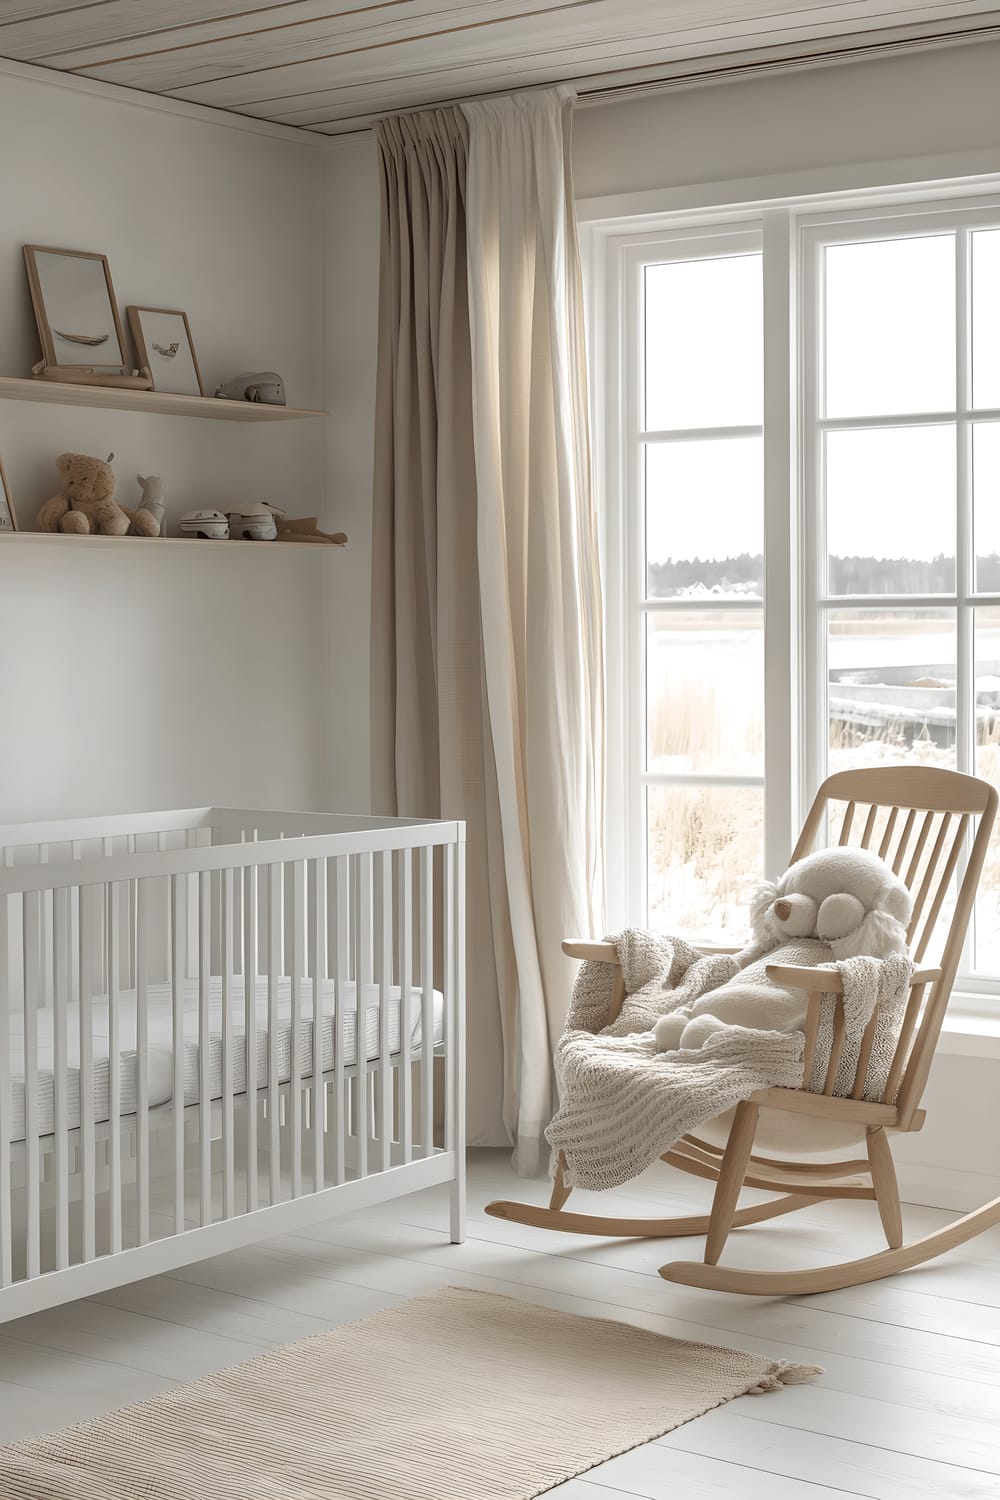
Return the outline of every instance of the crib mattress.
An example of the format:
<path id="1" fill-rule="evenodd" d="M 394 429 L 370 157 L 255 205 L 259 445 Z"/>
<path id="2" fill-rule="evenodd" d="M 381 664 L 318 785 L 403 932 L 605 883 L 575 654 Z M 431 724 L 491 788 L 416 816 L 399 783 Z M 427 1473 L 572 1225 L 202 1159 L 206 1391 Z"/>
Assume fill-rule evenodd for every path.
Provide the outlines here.
<path id="1" fill-rule="evenodd" d="M 151 1109 L 173 1100 L 173 1001 L 170 983 L 148 986 L 146 1009 L 148 1020 L 148 1100 Z M 343 985 L 339 1017 L 334 1016 L 334 985 L 326 980 L 320 985 L 320 1041 L 323 1072 L 334 1068 L 334 1040 L 339 1020 L 345 1066 L 353 1066 L 358 1056 L 358 1004 L 355 984 Z M 134 1115 L 137 1103 L 137 999 L 135 990 L 123 990 L 119 996 L 120 1115 Z M 42 1137 L 54 1131 L 55 1109 L 53 1010 L 38 1011 L 37 1130 Z M 104 1123 L 110 1115 L 109 1003 L 106 995 L 92 1001 L 94 1122 Z M 197 979 L 184 981 L 183 1069 L 185 1105 L 200 1102 L 199 992 Z M 398 985 L 387 990 L 389 1052 L 400 1054 L 403 1023 L 409 1029 L 413 1056 L 419 1056 L 423 1041 L 421 991 L 411 989 L 404 1007 Z M 11 1016 L 9 1062 L 12 1141 L 24 1140 L 26 1130 L 25 1053 L 22 1012 Z M 222 996 L 220 978 L 210 980 L 207 1066 L 211 1100 L 223 1097 Z M 67 1005 L 67 1124 L 70 1129 L 80 1125 L 80 1032 L 79 1005 Z M 233 977 L 230 1005 L 234 1093 L 246 1091 L 246 1017 L 242 976 Z M 278 1082 L 287 1082 L 291 1075 L 291 983 L 287 977 L 277 980 L 276 995 Z M 269 1027 L 267 979 L 256 980 L 254 1025 L 256 1034 L 256 1082 L 258 1089 L 268 1086 Z M 312 980 L 303 979 L 300 989 L 298 1036 L 299 1071 L 303 1078 L 311 1077 L 313 1056 Z M 376 985 L 363 986 L 365 1055 L 369 1061 L 379 1057 L 379 992 Z M 434 990 L 432 999 L 433 1047 L 442 1042 L 443 996 Z"/>

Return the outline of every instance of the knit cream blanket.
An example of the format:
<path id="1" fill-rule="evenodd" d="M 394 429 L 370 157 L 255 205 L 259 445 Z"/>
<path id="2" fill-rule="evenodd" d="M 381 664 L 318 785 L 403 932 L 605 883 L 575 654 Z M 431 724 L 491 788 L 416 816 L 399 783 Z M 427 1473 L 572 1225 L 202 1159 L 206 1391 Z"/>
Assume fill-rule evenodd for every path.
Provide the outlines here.
<path id="1" fill-rule="evenodd" d="M 710 1037 L 699 1051 L 657 1052 L 651 1031 L 657 1019 L 720 986 L 745 966 L 748 955 L 704 955 L 682 940 L 630 929 L 614 937 L 625 980 L 626 998 L 618 1019 L 606 1026 L 614 976 L 613 966 L 596 961 L 581 965 L 565 1028 L 555 1055 L 560 1105 L 546 1133 L 555 1158 L 561 1150 L 567 1163 L 566 1181 L 576 1187 L 599 1191 L 626 1183 L 648 1167 L 681 1138 L 763 1087 L 797 1088 L 802 1083 L 804 1038 L 802 1032 L 786 1033 L 733 1027 Z M 845 1042 L 834 1092 L 850 1094 L 864 1030 L 876 1007 L 879 1011 L 865 1096 L 880 1098 L 899 1032 L 913 964 L 901 955 L 883 959 L 854 958 L 834 964 L 844 982 Z M 824 996 L 810 1087 L 822 1089 L 832 1045 L 834 1000 Z M 799 958 L 783 944 L 782 962 L 815 962 L 807 948 Z"/>

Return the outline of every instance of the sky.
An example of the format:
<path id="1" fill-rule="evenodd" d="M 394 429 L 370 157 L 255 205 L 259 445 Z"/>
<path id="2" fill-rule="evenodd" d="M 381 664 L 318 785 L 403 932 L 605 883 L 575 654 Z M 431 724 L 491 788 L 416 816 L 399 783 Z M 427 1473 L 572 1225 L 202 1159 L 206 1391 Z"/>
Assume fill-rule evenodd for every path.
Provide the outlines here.
<path id="1" fill-rule="evenodd" d="M 955 404 L 955 239 L 950 234 L 932 234 L 901 240 L 833 246 L 826 251 L 825 412 L 833 418 L 950 410 Z M 762 362 L 760 257 L 751 255 L 653 266 L 646 271 L 646 428 L 651 429 L 759 425 L 762 414 Z M 830 550 L 834 555 L 928 558 L 955 553 L 955 438 L 953 427 L 924 425 L 893 429 L 838 431 L 827 435 L 827 500 Z M 760 438 L 737 437 L 647 445 L 647 545 L 650 562 L 699 556 L 718 558 L 762 551 L 762 481 Z M 1000 229 L 973 234 L 973 399 L 976 406 L 1000 408 Z M 975 527 L 978 553 L 1000 553 L 1000 423 L 978 427 L 974 440 Z"/>

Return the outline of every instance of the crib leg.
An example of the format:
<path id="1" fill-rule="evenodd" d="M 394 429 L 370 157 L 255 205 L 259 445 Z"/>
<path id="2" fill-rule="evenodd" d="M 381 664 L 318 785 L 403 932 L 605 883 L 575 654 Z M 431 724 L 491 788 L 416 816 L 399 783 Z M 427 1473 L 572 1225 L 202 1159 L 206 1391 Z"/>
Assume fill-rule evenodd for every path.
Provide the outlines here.
<path id="1" fill-rule="evenodd" d="M 461 1161 L 458 1168 L 458 1176 L 451 1186 L 450 1193 L 450 1240 L 452 1244 L 462 1244 L 465 1238 L 466 1197 L 465 1164 Z"/>
<path id="2" fill-rule="evenodd" d="M 726 1148 L 720 1167 L 718 1180 L 711 1211 L 704 1258 L 706 1264 L 714 1265 L 718 1262 L 732 1226 L 739 1196 L 745 1178 L 758 1120 L 759 1110 L 757 1105 L 745 1100 L 737 1105 Z"/>

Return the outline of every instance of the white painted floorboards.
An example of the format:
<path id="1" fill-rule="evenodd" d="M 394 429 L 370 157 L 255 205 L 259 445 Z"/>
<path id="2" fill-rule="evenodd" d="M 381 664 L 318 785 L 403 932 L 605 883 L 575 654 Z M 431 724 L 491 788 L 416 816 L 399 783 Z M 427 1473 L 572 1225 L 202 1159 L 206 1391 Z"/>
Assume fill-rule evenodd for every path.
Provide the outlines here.
<path id="1" fill-rule="evenodd" d="M 370 1313 L 396 1300 L 451 1283 L 475 1286 L 582 1313 L 618 1318 L 681 1337 L 734 1345 L 827 1368 L 819 1383 L 733 1403 L 549 1493 L 558 1500 L 686 1500 L 735 1495 L 748 1500 L 826 1500 L 845 1495 L 901 1500 L 935 1497 L 980 1500 L 1000 1498 L 1000 1229 L 932 1265 L 866 1288 L 786 1301 L 729 1297 L 666 1284 L 655 1273 L 663 1260 L 698 1256 L 700 1241 L 610 1242 L 547 1233 L 486 1218 L 482 1206 L 495 1195 L 546 1198 L 545 1183 L 516 1181 L 502 1152 L 478 1152 L 471 1160 L 469 1238 L 460 1248 L 447 1243 L 447 1189 L 429 1191 L 0 1327 L 0 1442 L 32 1435 L 144 1398 L 297 1337 Z M 863 1254 L 881 1244 L 873 1206 L 842 1202 L 734 1233 L 724 1258 L 752 1265 L 801 1265 Z M 661 1212 L 706 1200 L 705 1186 L 661 1166 L 621 1194 L 622 1211 Z M 949 1220 L 949 1214 L 910 1207 L 905 1218 L 910 1235 Z"/>

